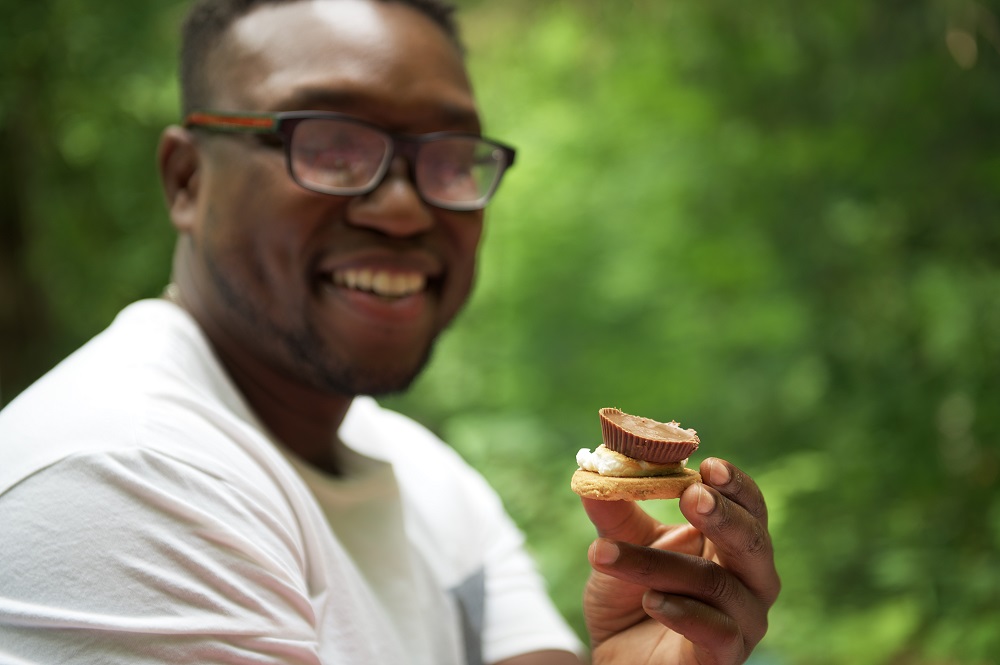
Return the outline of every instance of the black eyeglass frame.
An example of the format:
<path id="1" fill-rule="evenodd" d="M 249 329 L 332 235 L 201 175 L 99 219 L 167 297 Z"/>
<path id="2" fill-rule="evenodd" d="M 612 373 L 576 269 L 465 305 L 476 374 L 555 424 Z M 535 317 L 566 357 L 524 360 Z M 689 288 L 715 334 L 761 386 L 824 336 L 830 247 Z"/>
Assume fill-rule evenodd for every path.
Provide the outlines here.
<path id="1" fill-rule="evenodd" d="M 443 131 L 416 135 L 392 133 L 378 126 L 347 114 L 322 111 L 297 111 L 269 113 L 196 111 L 187 115 L 183 124 L 187 128 L 214 132 L 263 136 L 274 135 L 280 138 L 284 148 L 286 168 L 293 181 L 306 190 L 334 196 L 360 196 L 375 190 L 383 181 L 396 154 L 407 158 L 414 188 L 423 201 L 436 207 L 456 211 L 472 211 L 484 209 L 494 195 L 504 174 L 514 163 L 516 151 L 513 147 L 471 132 Z M 293 167 L 291 150 L 293 133 L 297 125 L 303 121 L 313 119 L 331 119 L 358 125 L 374 131 L 388 138 L 389 149 L 376 173 L 368 184 L 355 188 L 340 187 L 327 189 L 301 181 L 296 175 Z M 474 201 L 458 202 L 426 196 L 417 183 L 414 171 L 420 145 L 446 138 L 470 138 L 484 143 L 500 151 L 503 157 L 492 183 L 483 195 Z"/>

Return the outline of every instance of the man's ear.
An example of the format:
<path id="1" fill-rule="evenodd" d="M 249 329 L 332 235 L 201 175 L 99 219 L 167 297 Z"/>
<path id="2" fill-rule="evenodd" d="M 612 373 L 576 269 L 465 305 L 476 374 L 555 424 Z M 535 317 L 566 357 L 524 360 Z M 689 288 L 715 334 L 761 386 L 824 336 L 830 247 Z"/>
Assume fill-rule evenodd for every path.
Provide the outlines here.
<path id="1" fill-rule="evenodd" d="M 200 157 L 199 148 L 190 131 L 178 126 L 169 126 L 162 132 L 158 148 L 157 157 L 160 177 L 169 213 L 174 227 L 181 233 L 190 233 L 197 224 L 197 215 L 200 177 Z"/>

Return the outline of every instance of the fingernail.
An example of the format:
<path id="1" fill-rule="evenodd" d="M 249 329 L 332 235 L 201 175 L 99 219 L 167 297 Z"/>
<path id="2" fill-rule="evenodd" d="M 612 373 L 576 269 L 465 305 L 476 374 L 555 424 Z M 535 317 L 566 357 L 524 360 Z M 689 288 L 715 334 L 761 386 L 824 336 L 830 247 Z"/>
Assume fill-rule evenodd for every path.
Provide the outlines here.
<path id="1" fill-rule="evenodd" d="M 661 617 L 668 618 L 680 618 L 687 614 L 678 603 L 678 599 L 674 596 L 668 596 L 666 593 L 654 590 L 647 590 L 644 595 L 643 602 L 643 606 Z"/>
<path id="2" fill-rule="evenodd" d="M 716 503 L 714 495 L 703 486 L 699 486 L 699 495 L 696 506 L 696 511 L 702 515 L 708 515 L 714 510 Z"/>
<path id="3" fill-rule="evenodd" d="M 655 609 L 662 608 L 666 602 L 666 595 L 662 592 L 651 589 L 645 592 L 644 597 L 644 606 Z"/>
<path id="4" fill-rule="evenodd" d="M 613 542 L 603 539 L 598 539 L 591 545 L 591 558 L 594 563 L 602 565 L 609 565 L 615 562 L 618 558 L 620 554 L 620 550 Z"/>
<path id="5" fill-rule="evenodd" d="M 709 480 L 713 486 L 720 487 L 725 485 L 731 481 L 731 475 L 729 469 L 725 464 L 718 460 L 713 459 L 710 463 L 709 476 Z"/>

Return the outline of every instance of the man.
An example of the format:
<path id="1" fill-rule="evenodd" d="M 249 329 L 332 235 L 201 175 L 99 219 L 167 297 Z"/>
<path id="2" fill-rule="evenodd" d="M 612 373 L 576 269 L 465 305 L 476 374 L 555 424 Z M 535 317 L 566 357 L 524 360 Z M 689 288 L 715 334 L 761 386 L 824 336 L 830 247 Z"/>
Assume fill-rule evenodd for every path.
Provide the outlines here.
<path id="1" fill-rule="evenodd" d="M 0 663 L 576 663 L 578 645 L 547 599 L 515 529 L 484 481 L 428 432 L 361 396 L 405 389 L 469 294 L 485 207 L 514 151 L 481 136 L 477 109 L 447 9 L 429 0 L 201 0 L 186 23 L 182 75 L 186 125 L 164 131 L 158 162 L 171 219 L 179 234 L 168 298 L 133 304 L 104 332 L 33 386 L 0 415 L 0 516 L 5 542 L 0 568 Z M 631 503 L 584 502 L 601 536 L 590 549 L 593 575 L 584 597 L 594 663 L 740 663 L 762 637 L 778 588 L 761 495 L 749 477 L 722 460 L 707 460 L 701 468 L 706 483 L 689 488 L 679 503 L 691 526 L 672 528 L 658 524 Z"/>

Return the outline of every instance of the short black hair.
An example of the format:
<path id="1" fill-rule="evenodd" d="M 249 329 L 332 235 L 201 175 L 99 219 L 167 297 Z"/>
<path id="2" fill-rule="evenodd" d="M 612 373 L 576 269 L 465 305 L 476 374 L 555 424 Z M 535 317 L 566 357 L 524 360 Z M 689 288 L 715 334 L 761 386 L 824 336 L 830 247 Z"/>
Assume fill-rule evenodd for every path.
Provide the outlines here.
<path id="1" fill-rule="evenodd" d="M 205 66 L 211 51 L 218 44 L 229 27 L 240 18 L 259 6 L 285 4 L 302 0 L 196 0 L 190 9 L 183 23 L 181 32 L 180 79 L 181 108 L 184 115 L 203 107 L 210 102 L 211 93 Z M 384 2 L 397 2 L 417 9 L 441 27 L 459 50 L 463 51 L 459 32 L 454 18 L 455 6 L 446 0 L 372 0 Z"/>

